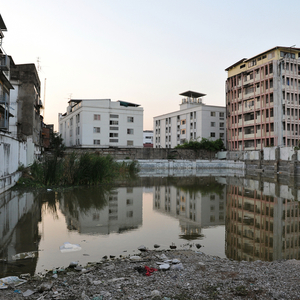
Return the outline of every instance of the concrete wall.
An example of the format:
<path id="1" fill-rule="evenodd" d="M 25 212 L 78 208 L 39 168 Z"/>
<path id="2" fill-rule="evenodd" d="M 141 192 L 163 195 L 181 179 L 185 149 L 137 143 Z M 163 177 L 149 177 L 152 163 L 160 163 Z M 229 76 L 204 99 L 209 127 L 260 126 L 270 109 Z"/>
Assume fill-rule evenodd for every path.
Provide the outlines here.
<path id="1" fill-rule="evenodd" d="M 216 153 L 204 150 L 198 150 L 196 151 L 188 149 L 178 149 L 156 148 L 101 148 L 95 149 L 91 148 L 87 149 L 75 148 L 68 148 L 65 152 L 65 154 L 69 154 L 75 152 L 79 154 L 88 152 L 89 153 L 95 153 L 101 155 L 111 155 L 115 159 L 177 159 L 194 160 L 199 159 L 210 160 L 215 159 Z"/>
<path id="2" fill-rule="evenodd" d="M 19 166 L 22 165 L 27 166 L 26 154 L 27 148 L 25 142 L 20 142 L 16 139 L 9 135 L 1 132 L 0 137 L 0 154 L 1 152 L 0 159 L 0 193 L 1 193 L 15 185 L 15 182 L 19 179 L 21 174 L 18 170 Z"/>

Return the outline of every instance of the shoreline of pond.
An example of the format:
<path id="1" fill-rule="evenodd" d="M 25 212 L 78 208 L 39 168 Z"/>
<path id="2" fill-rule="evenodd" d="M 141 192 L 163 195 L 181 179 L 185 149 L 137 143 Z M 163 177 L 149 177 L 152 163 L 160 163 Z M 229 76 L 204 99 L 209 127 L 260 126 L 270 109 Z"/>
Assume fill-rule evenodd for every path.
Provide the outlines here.
<path id="1" fill-rule="evenodd" d="M 104 259 L 81 268 L 53 269 L 43 276 L 39 275 L 31 277 L 24 275 L 26 283 L 12 288 L 0 290 L 0 299 L 23 299 L 24 295 L 30 295 L 30 299 L 82 299 L 86 300 L 127 299 L 213 299 L 240 299 L 246 297 L 250 299 L 300 299 L 300 290 L 294 276 L 300 272 L 300 261 L 292 260 L 283 260 L 270 262 L 258 261 L 249 262 L 245 261 L 236 261 L 209 255 L 197 250 L 166 250 L 162 251 L 150 250 L 137 255 L 108 260 Z M 159 270 L 162 264 L 169 265 Z"/>

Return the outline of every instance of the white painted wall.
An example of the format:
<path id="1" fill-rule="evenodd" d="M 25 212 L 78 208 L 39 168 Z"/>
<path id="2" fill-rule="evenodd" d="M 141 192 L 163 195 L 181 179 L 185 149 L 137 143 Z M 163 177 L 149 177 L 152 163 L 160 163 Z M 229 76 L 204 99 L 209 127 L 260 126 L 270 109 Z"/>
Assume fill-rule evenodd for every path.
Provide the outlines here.
<path id="1" fill-rule="evenodd" d="M 294 147 L 283 147 L 285 148 L 280 148 L 280 158 L 281 160 L 285 160 L 287 161 L 292 159 L 292 155 L 296 152 L 294 152 Z"/>
<path id="2" fill-rule="evenodd" d="M 27 166 L 27 159 L 26 155 L 27 151 L 27 147 L 25 142 L 20 142 L 14 138 L 10 135 L 5 133 L 0 133 L 0 190 L 0 194 L 14 185 L 19 178 L 21 174 L 17 171 L 20 165 Z"/>
<path id="3" fill-rule="evenodd" d="M 139 107 L 129 107 L 121 106 L 119 102 L 113 102 L 109 99 L 99 99 L 95 100 L 83 100 L 78 107 L 73 108 L 73 111 L 68 112 L 68 107 L 66 116 L 59 115 L 59 131 L 67 147 L 79 145 L 83 147 L 107 147 L 111 146 L 124 147 L 143 147 L 143 108 Z M 100 114 L 100 120 L 94 120 L 94 114 Z M 80 114 L 80 122 L 76 124 L 76 115 Z M 99 127 L 101 132 L 94 132 L 94 127 Z M 110 121 L 115 121 L 119 123 L 116 125 L 110 125 Z M 128 117 L 133 117 L 134 122 L 128 122 Z M 133 134 L 128 134 L 127 129 L 133 129 Z M 94 144 L 94 140 L 100 140 L 100 145 Z M 111 118 L 110 114 L 118 115 L 118 118 Z M 115 133 L 119 135 L 116 137 L 110 137 L 110 135 Z M 129 145 L 127 141 L 132 141 L 134 145 Z M 112 127 L 117 127 L 117 130 L 113 130 Z M 117 142 L 112 142 L 113 139 L 118 140 Z M 80 128 L 78 133 L 78 127 Z"/>
<path id="4" fill-rule="evenodd" d="M 225 107 L 213 106 L 202 104 L 196 104 L 189 106 L 181 106 L 179 111 L 177 111 L 154 117 L 153 132 L 154 137 L 153 140 L 154 147 L 161 148 L 173 148 L 179 144 L 183 140 L 193 140 L 207 138 L 214 141 L 220 138 L 220 133 L 224 134 L 223 140 L 225 145 L 226 139 L 226 130 Z M 211 112 L 215 112 L 215 116 L 211 116 Z M 220 113 L 224 113 L 224 117 L 220 117 Z M 211 137 L 211 133 L 215 133 L 215 137 Z M 220 127 L 220 123 L 223 123 L 224 127 Z M 211 126 L 213 121 L 216 126 Z M 181 124 L 183 120 L 185 120 L 185 124 Z"/>

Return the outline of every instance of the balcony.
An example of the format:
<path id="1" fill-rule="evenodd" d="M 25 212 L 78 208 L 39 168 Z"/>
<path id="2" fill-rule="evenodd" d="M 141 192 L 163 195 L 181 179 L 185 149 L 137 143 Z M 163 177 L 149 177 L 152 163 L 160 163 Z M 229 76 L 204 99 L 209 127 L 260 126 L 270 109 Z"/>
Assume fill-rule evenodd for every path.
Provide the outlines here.
<path id="1" fill-rule="evenodd" d="M 9 71 L 10 67 L 10 60 L 8 56 L 9 55 L 1 55 L 0 58 L 0 70 L 3 71 Z"/>
<path id="2" fill-rule="evenodd" d="M 245 85 L 243 86 L 248 85 L 253 83 L 253 78 L 251 79 L 244 80 L 243 85 Z"/>
<path id="3" fill-rule="evenodd" d="M 0 95 L 0 104 L 3 104 L 8 103 L 9 98 L 8 100 L 8 94 L 2 94 L 4 95 Z"/>

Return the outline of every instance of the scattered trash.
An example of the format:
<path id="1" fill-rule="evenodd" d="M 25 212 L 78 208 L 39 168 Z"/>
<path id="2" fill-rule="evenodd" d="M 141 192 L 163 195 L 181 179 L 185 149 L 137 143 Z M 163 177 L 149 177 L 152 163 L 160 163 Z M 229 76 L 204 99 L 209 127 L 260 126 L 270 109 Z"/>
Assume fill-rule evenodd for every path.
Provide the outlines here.
<path id="1" fill-rule="evenodd" d="M 74 268 L 78 265 L 78 261 L 72 261 L 71 263 L 70 261 L 69 268 Z"/>
<path id="2" fill-rule="evenodd" d="M 29 279 L 31 277 L 30 273 L 24 273 L 26 274 L 22 274 L 21 273 L 20 278 L 25 278 Z"/>
<path id="3" fill-rule="evenodd" d="M 45 282 L 41 284 L 38 289 L 39 292 L 49 291 L 52 287 L 53 285 L 53 283 L 49 282 Z"/>
<path id="4" fill-rule="evenodd" d="M 154 244 L 154 248 L 156 249 L 160 247 L 160 245 L 156 244 Z"/>
<path id="5" fill-rule="evenodd" d="M 147 248 L 143 245 L 142 245 L 138 247 L 138 250 L 142 252 L 146 252 L 147 250 Z"/>
<path id="6" fill-rule="evenodd" d="M 29 289 L 27 290 L 23 293 L 24 298 L 25 297 L 30 296 L 35 293 L 35 292 Z"/>
<path id="7" fill-rule="evenodd" d="M 176 263 L 178 264 L 173 264 L 171 267 L 172 270 L 183 270 L 184 268 L 182 263 Z"/>
<path id="8" fill-rule="evenodd" d="M 153 290 L 152 292 L 151 290 L 151 296 L 154 297 L 160 297 L 161 296 L 161 292 L 157 290 Z"/>
<path id="9" fill-rule="evenodd" d="M 167 270 L 171 267 L 170 266 L 169 264 L 163 264 L 158 267 L 162 270 Z"/>
<path id="10" fill-rule="evenodd" d="M 142 259 L 140 256 L 130 256 L 129 260 L 130 259 L 132 261 L 138 261 Z"/>
<path id="11" fill-rule="evenodd" d="M 22 259 L 35 258 L 36 256 L 37 251 L 31 251 L 33 252 L 29 252 L 19 253 L 15 255 L 12 255 L 12 260 L 18 260 Z"/>
<path id="12" fill-rule="evenodd" d="M 22 294 L 21 293 L 21 291 L 17 289 L 13 291 L 15 292 L 14 293 Z"/>
<path id="13" fill-rule="evenodd" d="M 170 249 L 174 250 L 175 249 L 178 247 L 173 243 L 170 245 Z"/>
<path id="14" fill-rule="evenodd" d="M 16 276 L 8 276 L 10 277 L 5 277 L 0 279 L 0 289 L 4 289 L 8 288 L 9 285 L 12 285 L 17 286 L 22 284 L 26 282 L 28 282 L 27 281 Z"/>
<path id="15" fill-rule="evenodd" d="M 58 277 L 57 273 L 56 275 L 55 273 L 52 277 L 52 278 L 57 279 Z"/>
<path id="16" fill-rule="evenodd" d="M 82 249 L 79 245 L 75 244 L 72 244 L 68 242 L 65 242 L 61 247 L 60 245 L 60 250 L 62 253 L 71 252 L 78 251 Z"/>
<path id="17" fill-rule="evenodd" d="M 154 268 L 150 268 L 147 266 L 143 267 L 140 266 L 133 268 L 141 274 L 145 276 L 151 276 L 152 273 L 156 271 L 157 271 L 159 270 Z"/>

